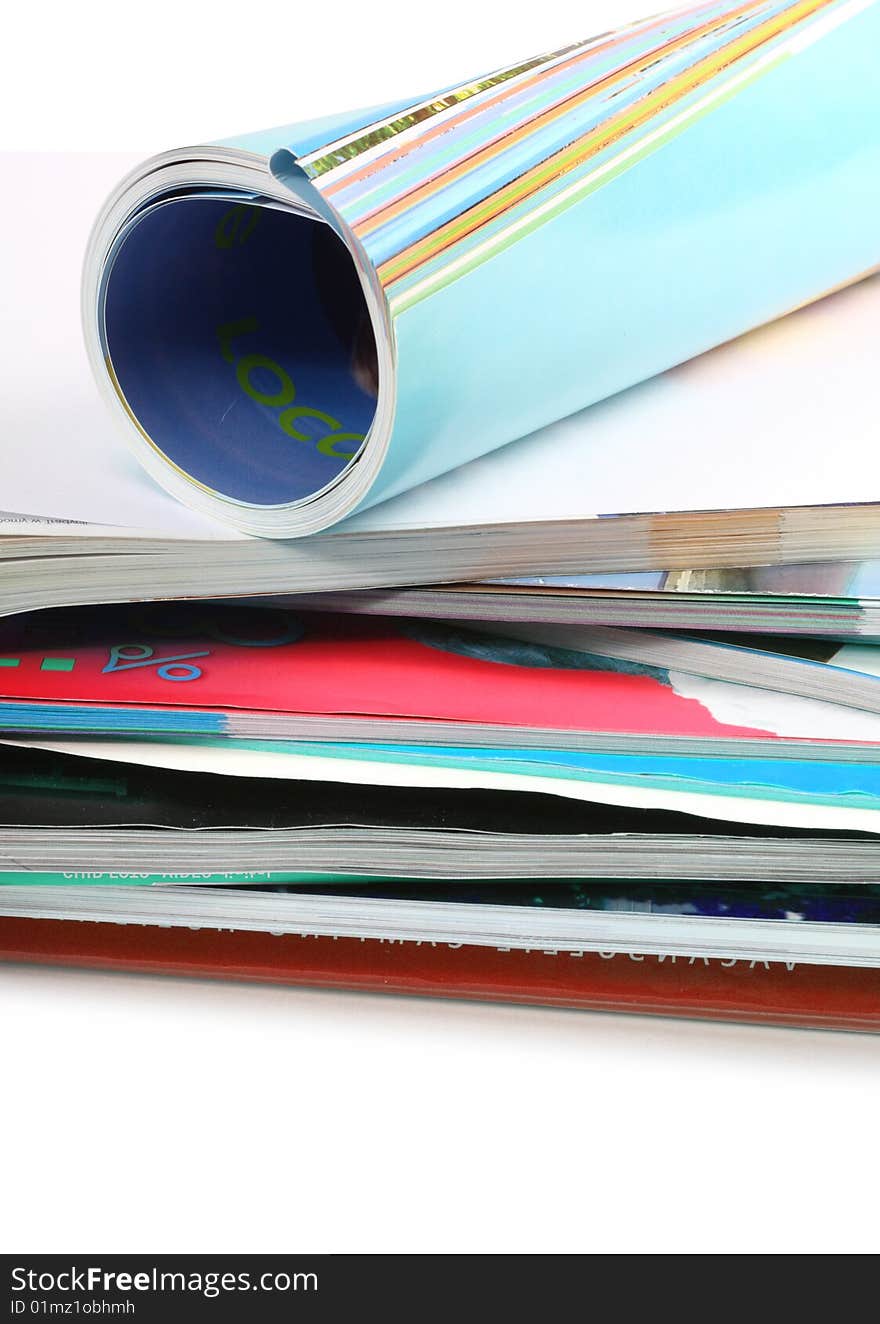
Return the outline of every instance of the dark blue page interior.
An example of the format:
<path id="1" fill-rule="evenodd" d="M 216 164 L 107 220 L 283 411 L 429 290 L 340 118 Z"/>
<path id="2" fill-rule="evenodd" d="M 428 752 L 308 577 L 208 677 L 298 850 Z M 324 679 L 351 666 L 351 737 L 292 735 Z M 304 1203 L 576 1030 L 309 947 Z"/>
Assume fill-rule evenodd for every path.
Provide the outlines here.
<path id="1" fill-rule="evenodd" d="M 156 205 L 133 224 L 119 246 L 106 284 L 104 309 L 107 351 L 121 392 L 143 430 L 168 459 L 207 488 L 239 501 L 266 506 L 296 501 L 319 491 L 340 474 L 358 451 L 375 411 L 376 371 L 375 344 L 361 289 L 348 251 L 328 226 L 279 209 L 225 199 L 189 197 Z"/>

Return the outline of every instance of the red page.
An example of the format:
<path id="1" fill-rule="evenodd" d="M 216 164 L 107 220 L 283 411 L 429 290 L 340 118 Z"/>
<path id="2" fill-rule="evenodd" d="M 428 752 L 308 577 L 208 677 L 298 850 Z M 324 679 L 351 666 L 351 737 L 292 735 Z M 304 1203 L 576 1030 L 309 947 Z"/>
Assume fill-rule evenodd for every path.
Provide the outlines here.
<path id="1" fill-rule="evenodd" d="M 113 970 L 227 978 L 316 987 L 412 994 L 808 1027 L 880 1031 L 880 970 L 771 962 L 721 961 L 698 958 L 509 950 L 349 938 L 331 938 L 64 921 L 5 918 L 0 922 L 0 960 Z"/>
<path id="2" fill-rule="evenodd" d="M 234 710 L 281 713 L 416 718 L 579 731 L 702 736 L 773 736 L 769 731 L 722 722 L 698 700 L 677 695 L 663 669 L 633 669 L 630 663 L 584 670 L 560 652 L 484 639 L 480 642 L 453 627 L 338 616 L 250 612 L 250 618 L 177 614 L 169 623 L 150 607 L 97 615 L 14 618 L 0 623 L 0 700 L 23 700 L 129 709 L 184 708 L 222 715 L 220 721 L 204 730 L 234 730 Z"/>

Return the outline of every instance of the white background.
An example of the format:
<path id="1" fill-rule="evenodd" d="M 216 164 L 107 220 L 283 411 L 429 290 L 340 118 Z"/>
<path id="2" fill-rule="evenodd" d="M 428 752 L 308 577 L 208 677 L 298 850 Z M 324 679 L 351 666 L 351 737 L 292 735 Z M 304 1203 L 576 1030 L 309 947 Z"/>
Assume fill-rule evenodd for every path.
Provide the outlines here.
<path id="1" fill-rule="evenodd" d="M 875 1251 L 880 1040 L 868 1037 L 761 1029 L 119 976 L 0 967 L 0 1139 L 2 1143 L 0 1251 L 199 1251 Z M 0 148 L 153 150 L 422 92 L 589 34 L 651 8 L 651 0 L 500 5 L 448 0 L 442 5 L 320 3 L 82 2 L 8 7 L 3 19 Z M 0 206 L 15 207 L 15 178 L 2 179 Z"/>

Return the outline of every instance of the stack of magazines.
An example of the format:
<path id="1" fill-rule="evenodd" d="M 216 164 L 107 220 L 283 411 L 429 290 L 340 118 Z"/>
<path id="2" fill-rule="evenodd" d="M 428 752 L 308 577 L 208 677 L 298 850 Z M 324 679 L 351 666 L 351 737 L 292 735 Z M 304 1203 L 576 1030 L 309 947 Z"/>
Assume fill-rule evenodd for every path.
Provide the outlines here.
<path id="1" fill-rule="evenodd" d="M 0 951 L 6 959 L 855 1029 L 880 1029 L 880 462 L 876 357 L 880 326 L 880 0 L 709 0 L 430 94 L 135 162 L 83 156 L 17 159 L 18 203 L 2 220 L 8 319 L 0 532 Z"/>

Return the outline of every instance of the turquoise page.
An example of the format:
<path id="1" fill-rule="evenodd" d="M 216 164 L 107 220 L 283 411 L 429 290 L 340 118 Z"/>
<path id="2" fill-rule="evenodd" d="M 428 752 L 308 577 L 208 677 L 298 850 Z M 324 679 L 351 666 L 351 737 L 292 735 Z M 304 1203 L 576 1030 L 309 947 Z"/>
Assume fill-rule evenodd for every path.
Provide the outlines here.
<path id="1" fill-rule="evenodd" d="M 112 199 L 98 225 L 85 281 L 92 361 L 144 464 L 177 495 L 246 531 L 282 537 L 315 531 L 564 417 L 874 271 L 880 266 L 880 4 L 875 0 L 712 0 L 581 42 L 430 95 L 158 158 Z"/>

